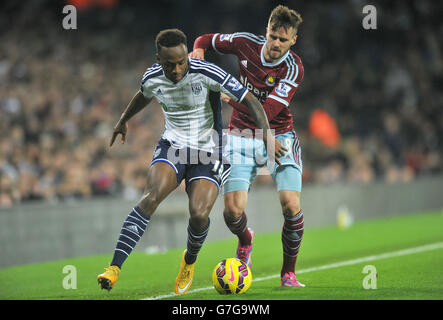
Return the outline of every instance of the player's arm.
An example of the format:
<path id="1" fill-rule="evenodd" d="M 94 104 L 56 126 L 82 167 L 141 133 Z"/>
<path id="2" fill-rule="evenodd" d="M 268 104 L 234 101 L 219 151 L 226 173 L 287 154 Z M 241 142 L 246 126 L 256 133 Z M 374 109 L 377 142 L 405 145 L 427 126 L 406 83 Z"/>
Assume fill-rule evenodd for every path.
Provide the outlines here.
<path id="1" fill-rule="evenodd" d="M 263 130 L 263 140 L 268 151 L 274 151 L 267 154 L 272 158 L 273 157 L 278 165 L 280 165 L 278 158 L 284 155 L 286 150 L 270 132 L 270 126 L 265 112 L 259 100 L 251 93 L 236 79 L 214 64 L 206 63 L 208 67 L 207 78 L 206 78 L 208 87 L 212 90 L 226 94 L 231 98 L 246 105 L 258 128 Z"/>
<path id="2" fill-rule="evenodd" d="M 263 105 L 263 108 L 269 121 L 272 121 L 282 110 L 285 106 L 283 103 L 279 103 L 274 99 L 270 99 L 268 98 Z M 228 104 L 238 111 L 238 112 L 250 115 L 249 108 L 243 104 L 235 101 L 225 94 L 221 94 L 223 95 L 221 97 L 224 102 Z"/>
<path id="3" fill-rule="evenodd" d="M 268 143 L 268 136 L 270 127 L 268 119 L 262 105 L 254 95 L 248 91 L 242 101 L 246 105 L 248 109 L 250 114 L 259 128 L 263 130 L 263 140 L 267 150 L 269 150 L 270 145 Z M 269 135 L 272 139 L 274 148 L 275 161 L 279 166 L 281 164 L 278 159 L 283 156 L 288 150 L 281 145 L 277 139 L 271 135 Z"/>
<path id="4" fill-rule="evenodd" d="M 151 98 L 146 98 L 140 90 L 134 95 L 134 96 L 131 100 L 118 121 L 114 128 L 110 143 L 110 146 L 112 146 L 117 136 L 121 134 L 122 143 L 125 143 L 126 138 L 127 128 L 128 128 L 127 123 L 131 118 L 145 107 L 150 102 Z"/>
<path id="5" fill-rule="evenodd" d="M 211 46 L 212 40 L 214 36 L 214 34 L 204 34 L 206 35 L 199 36 L 194 42 L 193 51 L 188 55 L 192 58 L 195 58 L 204 60 L 205 56 L 204 57 L 206 50 L 208 50 Z"/>
<path id="6" fill-rule="evenodd" d="M 204 55 L 207 50 L 212 50 L 219 53 L 224 54 L 236 54 L 239 44 L 236 38 L 237 33 L 229 34 L 223 34 L 218 33 L 214 34 L 207 34 L 200 36 L 194 41 L 193 51 L 188 55 L 192 58 L 196 58 L 204 60 Z"/>
<path id="7" fill-rule="evenodd" d="M 267 99 L 263 105 L 263 108 L 266 114 L 269 121 L 272 121 L 282 110 L 285 106 L 283 103 L 279 103 L 275 100 L 269 99 Z M 251 114 L 249 112 L 249 108 L 243 104 L 235 101 L 228 96 L 224 94 L 222 96 L 222 100 L 226 103 L 230 105 L 235 109 L 241 113 L 247 114 Z"/>
<path id="8" fill-rule="evenodd" d="M 227 95 L 223 93 L 221 95 L 222 102 L 223 101 L 227 104 L 228 104 L 241 113 L 248 114 L 249 116 L 249 111 L 248 107 L 241 103 L 235 101 Z"/>

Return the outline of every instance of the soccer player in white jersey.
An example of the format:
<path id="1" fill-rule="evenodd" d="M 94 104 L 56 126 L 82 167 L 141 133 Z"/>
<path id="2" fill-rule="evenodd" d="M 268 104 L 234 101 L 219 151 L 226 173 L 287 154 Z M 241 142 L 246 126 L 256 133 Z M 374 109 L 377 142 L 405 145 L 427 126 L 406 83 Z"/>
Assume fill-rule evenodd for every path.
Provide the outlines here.
<path id="1" fill-rule="evenodd" d="M 132 99 L 114 128 L 110 143 L 111 147 L 119 134 L 124 143 L 128 128 L 127 122 L 154 98 L 161 104 L 165 119 L 165 130 L 158 144 L 148 170 L 146 186 L 142 198 L 132 210 L 123 223 L 111 263 L 97 279 L 102 289 L 112 289 L 119 276 L 122 265 L 144 233 L 152 215 L 158 206 L 184 179 L 189 200 L 189 214 L 187 248 L 183 253 L 179 272 L 175 282 L 175 294 L 184 294 L 189 290 L 193 278 L 195 261 L 208 233 L 210 221 L 209 215 L 221 187 L 229 174 L 230 166 L 222 157 L 222 138 L 220 93 L 224 93 L 236 101 L 244 103 L 260 128 L 267 131 L 269 124 L 263 108 L 257 99 L 233 77 L 215 65 L 202 60 L 188 58 L 188 53 L 185 34 L 177 29 L 168 29 L 160 32 L 156 37 L 157 59 L 158 63 L 147 69 L 141 81 L 141 88 Z M 278 159 L 287 150 L 271 135 L 263 134 L 264 144 L 274 147 L 274 157 Z"/>

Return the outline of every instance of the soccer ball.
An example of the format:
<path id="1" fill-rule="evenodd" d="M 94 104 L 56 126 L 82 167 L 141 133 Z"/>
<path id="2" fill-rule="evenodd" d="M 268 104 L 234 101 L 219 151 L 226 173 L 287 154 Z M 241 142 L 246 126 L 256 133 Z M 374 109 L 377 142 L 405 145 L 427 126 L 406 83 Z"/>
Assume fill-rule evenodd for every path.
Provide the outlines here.
<path id="1" fill-rule="evenodd" d="M 236 258 L 229 258 L 220 262 L 215 268 L 213 272 L 212 277 L 213 284 L 216 290 L 221 294 L 241 294 L 246 292 L 249 288 L 252 282 L 252 274 L 250 269 L 247 264 L 240 260 Z"/>

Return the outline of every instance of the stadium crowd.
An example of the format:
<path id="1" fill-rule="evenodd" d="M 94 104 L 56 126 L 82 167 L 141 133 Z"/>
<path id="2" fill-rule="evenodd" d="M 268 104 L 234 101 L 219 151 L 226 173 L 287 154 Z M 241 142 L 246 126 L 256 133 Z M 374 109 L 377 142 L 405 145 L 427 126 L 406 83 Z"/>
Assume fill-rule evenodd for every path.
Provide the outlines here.
<path id="1" fill-rule="evenodd" d="M 165 27 L 180 27 L 187 33 L 190 50 L 196 36 L 207 33 L 245 31 L 264 34 L 267 15 L 278 2 L 254 1 L 208 1 L 201 6 L 186 7 L 178 0 L 146 6 L 130 1 L 107 8 L 98 7 L 78 12 L 77 30 L 63 30 L 62 25 L 63 14 L 60 5 L 54 7 L 51 1 L 42 0 L 27 3 L 7 1 L 0 5 L 0 187 L 0 208 L 32 200 L 59 201 L 105 195 L 122 195 L 130 200 L 138 197 L 145 182 L 146 169 L 164 126 L 160 107 L 154 103 L 131 120 L 126 145 L 109 148 L 111 132 L 122 111 L 138 88 L 140 79 L 146 68 L 155 62 L 154 36 Z M 325 3 L 288 1 L 287 5 L 301 12 L 304 20 L 294 50 L 303 60 L 306 75 L 291 106 L 303 150 L 303 184 L 366 183 L 381 181 L 392 183 L 409 182 L 421 176 L 442 174 L 443 100 L 443 63 L 443 24 L 437 13 L 443 11 L 442 3 L 435 1 L 376 3 L 378 26 L 376 30 L 364 30 L 361 24 L 363 1 L 332 1 Z M 327 147 L 309 131 L 309 123 L 313 110 L 325 110 L 336 122 L 340 135 L 339 144 Z M 236 75 L 236 68 L 232 59 L 209 54 L 208 58 Z M 256 185 L 273 184 L 269 176 L 259 176 Z M 224 122 L 228 122 L 231 107 L 224 106 Z M 248 9 L 248 20 L 241 14 Z"/>

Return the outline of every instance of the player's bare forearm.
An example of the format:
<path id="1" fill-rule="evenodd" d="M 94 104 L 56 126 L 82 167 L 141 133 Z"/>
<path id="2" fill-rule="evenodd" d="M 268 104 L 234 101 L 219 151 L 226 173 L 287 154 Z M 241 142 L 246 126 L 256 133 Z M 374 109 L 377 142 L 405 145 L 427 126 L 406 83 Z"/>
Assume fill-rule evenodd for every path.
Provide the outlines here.
<path id="1" fill-rule="evenodd" d="M 149 100 L 145 98 L 141 91 L 138 91 L 131 100 L 126 108 L 122 114 L 119 121 L 122 122 L 126 122 L 145 107 L 149 102 Z"/>
<path id="2" fill-rule="evenodd" d="M 195 40 L 193 50 L 189 55 L 192 58 L 202 59 L 204 60 L 205 51 L 209 49 L 210 47 L 213 34 L 207 34 L 199 37 Z"/>
<path id="3" fill-rule="evenodd" d="M 198 49 L 194 49 L 189 55 L 190 58 L 194 58 L 204 60 L 205 58 L 205 50 L 200 48 L 196 48 Z"/>
<path id="4" fill-rule="evenodd" d="M 253 118 L 258 127 L 264 131 L 265 133 L 270 128 L 268 120 L 265 112 L 263 108 L 263 107 L 255 96 L 249 92 L 248 92 L 242 102 L 243 103 L 248 107 L 249 113 Z"/>
<path id="5" fill-rule="evenodd" d="M 266 113 L 263 107 L 255 96 L 249 92 L 248 92 L 242 102 L 248 107 L 250 114 L 253 118 L 258 127 L 263 130 L 263 140 L 268 151 L 269 146 L 268 141 L 268 136 L 270 127 Z M 284 155 L 287 149 L 282 146 L 278 140 L 274 138 L 270 140 L 273 142 L 274 152 L 273 157 L 278 165 L 281 164 L 278 158 Z M 269 136 L 272 137 L 272 135 Z"/>
<path id="6" fill-rule="evenodd" d="M 112 146 L 117 136 L 121 134 L 122 143 L 124 143 L 126 139 L 126 135 L 128 126 L 127 125 L 127 121 L 144 108 L 150 101 L 144 97 L 141 91 L 138 91 L 134 96 L 122 114 L 119 120 L 115 126 L 113 132 L 110 143 L 110 146 Z"/>

